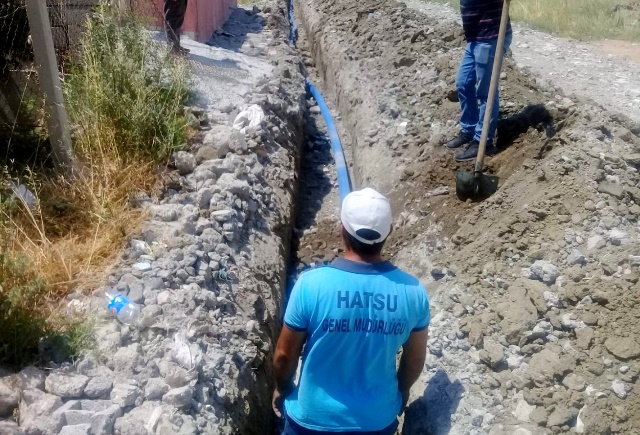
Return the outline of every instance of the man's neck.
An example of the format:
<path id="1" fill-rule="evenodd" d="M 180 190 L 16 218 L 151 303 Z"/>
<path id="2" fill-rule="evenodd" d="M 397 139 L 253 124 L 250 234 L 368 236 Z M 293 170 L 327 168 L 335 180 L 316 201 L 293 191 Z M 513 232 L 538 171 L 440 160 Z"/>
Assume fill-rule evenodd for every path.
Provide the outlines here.
<path id="1" fill-rule="evenodd" d="M 347 250 L 344 255 L 344 259 L 347 260 L 362 263 L 367 263 L 371 264 L 383 262 L 382 255 L 378 254 L 370 256 L 361 256 L 351 250 Z"/>

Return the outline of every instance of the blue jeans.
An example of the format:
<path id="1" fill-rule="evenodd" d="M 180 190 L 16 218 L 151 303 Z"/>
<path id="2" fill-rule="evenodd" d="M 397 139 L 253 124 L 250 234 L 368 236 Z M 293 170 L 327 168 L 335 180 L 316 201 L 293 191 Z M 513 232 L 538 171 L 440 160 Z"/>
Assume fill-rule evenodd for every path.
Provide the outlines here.
<path id="1" fill-rule="evenodd" d="M 397 420 L 387 427 L 379 431 L 369 432 L 330 432 L 310 430 L 301 426 L 291 419 L 286 417 L 286 419 L 284 431 L 282 435 L 335 435 L 339 434 L 344 435 L 394 435 L 398 427 L 399 423 Z"/>
<path id="2" fill-rule="evenodd" d="M 466 47 L 456 80 L 457 89 L 461 108 L 461 116 L 460 121 L 462 135 L 480 141 L 484 117 L 497 45 L 497 40 L 489 42 L 469 42 Z M 495 101 L 491 118 L 488 139 L 489 144 L 493 140 L 497 127 L 499 115 L 499 86 L 495 96 Z M 509 33 L 506 37 L 503 56 L 510 46 L 513 34 Z"/>

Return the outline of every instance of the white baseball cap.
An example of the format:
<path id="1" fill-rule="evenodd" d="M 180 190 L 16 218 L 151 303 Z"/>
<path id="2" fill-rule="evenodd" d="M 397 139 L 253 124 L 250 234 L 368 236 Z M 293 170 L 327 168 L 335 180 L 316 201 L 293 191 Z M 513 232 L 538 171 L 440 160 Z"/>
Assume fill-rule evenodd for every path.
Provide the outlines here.
<path id="1" fill-rule="evenodd" d="M 388 236 L 391 230 L 392 217 L 391 212 L 391 208 L 388 199 L 376 191 L 370 188 L 367 188 L 349 193 L 344 199 L 342 203 L 341 216 L 342 225 L 348 233 L 360 242 L 371 245 L 383 242 Z"/>

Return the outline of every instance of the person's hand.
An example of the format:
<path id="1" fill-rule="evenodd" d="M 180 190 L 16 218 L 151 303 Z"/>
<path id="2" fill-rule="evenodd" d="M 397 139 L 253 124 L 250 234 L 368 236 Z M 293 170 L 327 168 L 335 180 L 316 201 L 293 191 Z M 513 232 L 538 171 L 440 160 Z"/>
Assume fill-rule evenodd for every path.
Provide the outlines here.
<path id="1" fill-rule="evenodd" d="M 406 391 L 401 391 L 402 399 L 402 403 L 398 416 L 401 416 L 404 412 L 408 402 L 410 394 L 410 391 L 408 390 Z"/>
<path id="2" fill-rule="evenodd" d="M 278 418 L 283 418 L 282 412 L 284 399 L 293 391 L 293 385 L 285 391 L 280 391 L 277 387 L 274 391 L 272 398 L 272 407 L 274 412 Z"/>

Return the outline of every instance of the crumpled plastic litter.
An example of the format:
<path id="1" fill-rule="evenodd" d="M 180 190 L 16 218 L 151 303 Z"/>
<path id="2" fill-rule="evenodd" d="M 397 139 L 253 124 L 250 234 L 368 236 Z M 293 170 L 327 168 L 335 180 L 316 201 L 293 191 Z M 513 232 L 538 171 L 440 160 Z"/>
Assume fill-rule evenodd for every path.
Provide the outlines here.
<path id="1" fill-rule="evenodd" d="M 13 196 L 18 199 L 22 201 L 28 208 L 36 208 L 38 201 L 36 197 L 25 185 L 21 184 L 16 184 L 11 181 L 11 188 L 13 192 Z"/>
<path id="2" fill-rule="evenodd" d="M 176 333 L 174 337 L 173 352 L 173 360 L 187 370 L 192 370 L 199 364 L 203 357 L 201 352 L 196 345 L 192 346 L 190 345 L 187 333 L 183 330 Z"/>
<path id="3" fill-rule="evenodd" d="M 248 128 L 255 127 L 259 126 L 265 118 L 264 112 L 260 106 L 253 104 L 255 105 L 243 106 L 240 112 L 236 117 L 233 124 L 234 128 L 240 131 L 244 134 Z"/>

